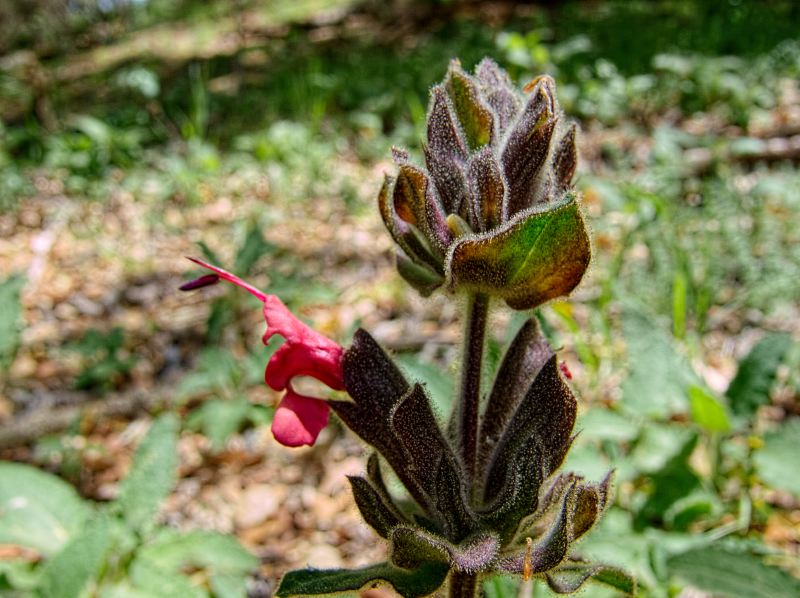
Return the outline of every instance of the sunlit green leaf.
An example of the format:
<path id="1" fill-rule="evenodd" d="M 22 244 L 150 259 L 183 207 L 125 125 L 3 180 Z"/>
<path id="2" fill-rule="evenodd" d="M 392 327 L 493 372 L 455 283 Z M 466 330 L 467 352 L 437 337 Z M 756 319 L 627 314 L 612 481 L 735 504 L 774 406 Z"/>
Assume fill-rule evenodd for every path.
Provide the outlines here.
<path id="1" fill-rule="evenodd" d="M 0 464 L 0 544 L 10 544 L 24 546 L 38 551 L 45 556 L 52 556 L 80 531 L 91 511 L 89 505 L 81 500 L 74 488 L 59 478 L 27 465 L 4 462 Z"/>
<path id="2" fill-rule="evenodd" d="M 404 598 L 415 598 L 429 595 L 441 586 L 447 576 L 448 566 L 436 563 L 429 563 L 419 569 L 411 571 L 398 568 L 385 563 L 358 569 L 348 570 L 344 569 L 322 570 L 311 569 L 291 571 L 283 577 L 276 593 L 277 598 L 296 596 L 329 596 L 345 592 L 356 592 L 368 584 L 372 587 L 381 584 L 389 585 Z"/>
<path id="3" fill-rule="evenodd" d="M 780 569 L 765 565 L 760 558 L 749 554 L 729 552 L 719 548 L 708 547 L 690 551 L 673 557 L 668 560 L 669 569 L 675 576 L 698 589 L 710 592 L 715 596 L 730 598 L 796 598 L 800 593 L 800 580 L 795 579 Z"/>
<path id="4" fill-rule="evenodd" d="M 725 407 L 703 387 L 695 385 L 689 386 L 689 393 L 692 419 L 708 432 L 728 432 L 731 428 L 730 422 Z"/>
<path id="5" fill-rule="evenodd" d="M 753 415 L 759 406 L 767 404 L 769 400 L 770 392 L 778 367 L 792 344 L 791 336 L 784 333 L 775 333 L 767 336 L 760 341 L 740 363 L 735 377 L 730 384 L 726 393 L 733 411 L 736 415 L 749 417 Z"/>
<path id="6" fill-rule="evenodd" d="M 150 429 L 136 451 L 131 471 L 120 485 L 120 492 L 116 504 L 126 521 L 134 528 L 140 528 L 150 523 L 159 506 L 172 490 L 176 482 L 178 461 L 177 446 L 178 419 L 172 414 L 165 414 L 154 421 Z"/>
<path id="7" fill-rule="evenodd" d="M 42 594 L 50 598 L 74 598 L 81 595 L 82 591 L 93 578 L 99 573 L 111 544 L 108 522 L 104 515 L 97 515 L 57 554 L 45 563 L 42 573 L 41 586 Z"/>
<path id="8" fill-rule="evenodd" d="M 766 483 L 774 488 L 786 490 L 796 495 L 800 495 L 800 469 L 797 465 L 798 449 L 800 445 L 800 421 L 795 419 L 785 423 L 774 431 L 765 435 L 763 447 L 755 453 L 754 460 L 758 474 Z"/>
<path id="9" fill-rule="evenodd" d="M 568 294 L 578 285 L 590 261 L 589 240 L 580 210 L 573 196 L 562 202 L 525 215 L 489 234 L 466 238 L 455 245 L 449 261 L 449 274 L 452 285 L 501 297 L 514 309 L 531 309 L 551 299 Z"/>
<path id="10" fill-rule="evenodd" d="M 16 275 L 8 278 L 0 282 L 0 373 L 9 366 L 17 349 L 19 341 L 21 311 L 20 294 L 25 280 L 22 276 Z"/>

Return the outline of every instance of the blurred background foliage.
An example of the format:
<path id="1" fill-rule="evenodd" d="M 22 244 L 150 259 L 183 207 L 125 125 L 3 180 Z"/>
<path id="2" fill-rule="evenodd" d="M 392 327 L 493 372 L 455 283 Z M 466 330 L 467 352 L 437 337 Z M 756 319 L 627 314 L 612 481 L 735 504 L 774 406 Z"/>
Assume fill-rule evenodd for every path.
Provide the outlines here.
<path id="1" fill-rule="evenodd" d="M 594 235 L 595 258 L 589 279 L 574 298 L 545 307 L 538 316 L 570 367 L 582 404 L 579 437 L 566 465 L 595 480 L 611 467 L 617 469 L 617 503 L 585 544 L 587 554 L 635 572 L 644 596 L 800 596 L 800 479 L 796 465 L 800 434 L 800 173 L 800 4 L 789 0 L 512 2 L 304 0 L 8 0 L 0 5 L 0 441 L 4 459 L 32 464 L 50 475 L 13 462 L 0 466 L 0 545 L 17 547 L 0 554 L 0 594 L 14 596 L 258 595 L 254 562 L 228 535 L 196 533 L 186 538 L 155 513 L 179 480 L 177 439 L 203 437 L 212 460 L 269 423 L 275 398 L 262 389 L 261 371 L 272 347 L 260 348 L 253 301 L 224 291 L 186 321 L 179 316 L 181 300 L 168 295 L 184 267 L 173 263 L 186 251 L 203 255 L 261 283 L 268 270 L 269 288 L 344 343 L 357 325 L 373 326 L 412 376 L 425 377 L 442 413 L 448 409 L 457 318 L 439 302 L 423 308 L 393 277 L 373 202 L 391 145 L 405 145 L 418 158 L 430 83 L 440 80 L 453 56 L 470 69 L 485 54 L 494 57 L 520 84 L 545 71 L 556 77 L 563 111 L 580 123 L 582 163 L 577 182 Z M 139 401 L 108 416 L 136 422 L 150 412 L 177 412 L 157 418 L 113 500 L 96 489 L 98 454 L 115 456 L 101 426 L 79 406 L 90 400 L 115 406 L 137 388 L 167 388 L 167 402 Z M 118 245 L 140 228 L 159 237 L 141 258 Z M 505 317 L 488 347 L 491 362 L 498 363 L 504 341 L 522 321 Z M 488 596 L 516 596 L 516 580 L 497 579 L 486 586 Z M 42 274 L 35 260 L 53 244 L 65 256 Z M 148 493 L 128 479 L 148 479 L 152 459 L 166 464 Z M 92 295 L 91 284 L 104 270 L 122 273 Z M 65 272 L 73 291 L 56 296 Z M 265 577 L 289 565 L 261 565 Z M 91 214 L 124 223 L 110 229 Z M 36 500 L 51 491 L 63 501 Z M 585 596 L 608 595 L 594 586 Z"/>

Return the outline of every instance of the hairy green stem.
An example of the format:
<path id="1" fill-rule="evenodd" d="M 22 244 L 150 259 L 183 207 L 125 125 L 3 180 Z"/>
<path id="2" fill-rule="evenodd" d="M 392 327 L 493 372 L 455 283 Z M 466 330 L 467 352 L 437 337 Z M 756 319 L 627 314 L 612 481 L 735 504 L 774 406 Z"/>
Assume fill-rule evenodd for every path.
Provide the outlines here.
<path id="1" fill-rule="evenodd" d="M 464 339 L 460 394 L 458 406 L 457 432 L 461 443 L 462 459 L 467 472 L 474 478 L 477 459 L 479 417 L 482 367 L 489 302 L 489 296 L 482 294 L 475 294 L 470 296 L 468 305 Z"/>
<path id="2" fill-rule="evenodd" d="M 469 574 L 455 571 L 451 571 L 449 585 L 448 598 L 475 598 L 481 595 L 479 592 L 478 574 Z"/>

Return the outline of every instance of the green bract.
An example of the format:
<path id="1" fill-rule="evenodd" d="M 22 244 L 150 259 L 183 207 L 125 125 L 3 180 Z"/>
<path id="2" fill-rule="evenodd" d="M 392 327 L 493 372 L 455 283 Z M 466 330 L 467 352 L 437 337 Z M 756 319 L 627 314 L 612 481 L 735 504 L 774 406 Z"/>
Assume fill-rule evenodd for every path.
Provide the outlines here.
<path id="1" fill-rule="evenodd" d="M 553 79 L 541 76 L 526 87 L 530 92 L 527 98 L 513 88 L 507 74 L 489 59 L 482 60 L 472 77 L 463 71 L 457 61 L 452 62 L 445 81 L 432 89 L 424 150 L 425 170 L 410 163 L 406 151 L 395 149 L 393 155 L 399 170 L 394 178 L 387 176 L 378 198 L 382 218 L 398 246 L 397 264 L 400 275 L 425 296 L 444 284 L 451 290 L 466 290 L 501 297 L 514 309 L 529 309 L 574 290 L 590 262 L 590 246 L 586 229 L 571 183 L 576 168 L 575 125 L 569 125 L 562 132 Z"/>

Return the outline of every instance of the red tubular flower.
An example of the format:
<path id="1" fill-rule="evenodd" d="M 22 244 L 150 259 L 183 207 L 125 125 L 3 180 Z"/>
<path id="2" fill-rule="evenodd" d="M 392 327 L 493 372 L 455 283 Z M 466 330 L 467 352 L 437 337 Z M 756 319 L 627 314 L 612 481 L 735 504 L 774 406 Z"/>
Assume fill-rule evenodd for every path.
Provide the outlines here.
<path id="1" fill-rule="evenodd" d="M 321 431 L 328 422 L 329 406 L 324 400 L 299 394 L 292 387 L 292 379 L 297 376 L 310 376 L 322 382 L 333 390 L 344 390 L 341 361 L 344 350 L 341 346 L 307 326 L 293 315 L 277 296 L 266 294 L 228 272 L 198 259 L 189 257 L 191 261 L 214 272 L 184 284 L 180 290 L 191 290 L 216 283 L 220 279 L 226 280 L 244 289 L 264 303 L 264 315 L 267 327 L 263 337 L 265 345 L 275 333 L 286 339 L 269 360 L 265 372 L 265 383 L 273 389 L 286 392 L 279 404 L 272 422 L 272 432 L 277 441 L 286 446 L 313 445 Z"/>

